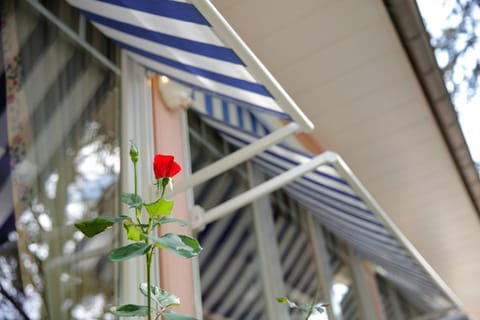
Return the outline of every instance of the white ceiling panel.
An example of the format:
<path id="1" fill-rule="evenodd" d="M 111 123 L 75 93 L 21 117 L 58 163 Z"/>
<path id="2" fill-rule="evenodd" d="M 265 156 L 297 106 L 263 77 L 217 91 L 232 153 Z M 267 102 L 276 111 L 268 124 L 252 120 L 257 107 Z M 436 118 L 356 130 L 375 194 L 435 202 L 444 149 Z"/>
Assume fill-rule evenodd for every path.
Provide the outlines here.
<path id="1" fill-rule="evenodd" d="M 314 138 L 325 148 L 339 153 L 349 164 L 376 199 L 409 239 L 460 298 L 472 314 L 480 318 L 480 291 L 471 276 L 480 271 L 480 225 L 478 217 L 411 66 L 381 0 L 335 0 L 325 1 L 258 0 L 238 1 L 214 0 L 214 4 L 315 124 Z"/>

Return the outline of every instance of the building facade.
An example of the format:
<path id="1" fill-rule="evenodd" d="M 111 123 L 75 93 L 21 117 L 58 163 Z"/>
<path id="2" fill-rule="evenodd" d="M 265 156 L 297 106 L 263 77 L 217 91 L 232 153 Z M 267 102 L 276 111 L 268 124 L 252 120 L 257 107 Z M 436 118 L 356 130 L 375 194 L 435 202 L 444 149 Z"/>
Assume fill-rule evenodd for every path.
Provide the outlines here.
<path id="1" fill-rule="evenodd" d="M 114 319 L 108 311 L 112 305 L 128 302 L 143 302 L 136 286 L 145 279 L 141 263 L 131 260 L 121 264 L 110 264 L 104 256 L 115 246 L 125 242 L 118 228 L 92 239 L 85 239 L 72 225 L 79 220 L 125 213 L 128 209 L 120 204 L 120 193 L 129 189 L 133 180 L 127 157 L 129 140 L 135 141 L 141 152 L 140 193 L 155 197 L 150 159 L 157 153 L 175 154 L 184 169 L 178 179 L 174 215 L 192 222 L 190 228 L 162 227 L 161 232 L 188 232 L 198 238 L 205 250 L 196 260 L 186 261 L 161 253 L 154 262 L 155 281 L 181 297 L 180 312 L 205 319 L 303 319 L 303 315 L 275 300 L 282 295 L 298 303 L 329 302 L 323 315 L 312 315 L 311 319 L 468 319 L 455 296 L 397 229 L 339 157 L 328 152 L 316 156 L 301 137 L 275 140 L 248 155 L 238 156 L 252 144 L 295 127 L 277 112 L 265 112 L 223 92 L 213 92 L 213 86 L 190 85 L 184 78 L 177 79 L 168 72 L 180 63 L 160 51 L 154 63 L 147 63 L 151 57 L 141 54 L 135 42 L 127 43 L 111 36 L 120 32 L 141 39 L 134 25 L 126 31 L 120 20 L 118 28 L 99 11 L 58 0 L 40 1 L 27 0 L 2 3 L 2 137 L 2 208 L 0 212 L 1 262 L 1 287 L 0 312 L 7 319 Z M 214 82 L 225 79 L 191 66 L 181 72 Z M 146 13 L 174 19 L 183 13 L 160 13 L 162 5 Z M 145 9 L 126 0 L 121 10 L 145 13 Z M 244 86 L 246 81 L 228 78 L 225 83 Z M 176 8 L 176 1 L 164 1 L 166 8 Z M 100 0 L 101 5 L 117 6 Z M 260 87 L 247 83 L 255 91 Z"/>

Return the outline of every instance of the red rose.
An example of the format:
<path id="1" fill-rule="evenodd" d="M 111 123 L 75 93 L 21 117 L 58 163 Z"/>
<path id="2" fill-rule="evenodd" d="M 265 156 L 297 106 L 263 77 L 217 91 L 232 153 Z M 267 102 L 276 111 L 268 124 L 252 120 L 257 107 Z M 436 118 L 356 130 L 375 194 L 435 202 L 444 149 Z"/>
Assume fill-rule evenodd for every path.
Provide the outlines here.
<path id="1" fill-rule="evenodd" d="M 178 163 L 174 161 L 174 156 L 170 155 L 165 155 L 157 154 L 154 158 L 153 165 L 154 173 L 157 180 L 165 178 L 171 178 L 179 172 L 181 171 L 181 167 Z"/>

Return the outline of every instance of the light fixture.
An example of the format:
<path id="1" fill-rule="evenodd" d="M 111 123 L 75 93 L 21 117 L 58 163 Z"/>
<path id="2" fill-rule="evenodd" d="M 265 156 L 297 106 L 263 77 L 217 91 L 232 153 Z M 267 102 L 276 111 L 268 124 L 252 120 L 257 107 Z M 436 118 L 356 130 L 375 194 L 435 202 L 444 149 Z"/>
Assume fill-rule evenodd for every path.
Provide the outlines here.
<path id="1" fill-rule="evenodd" d="M 163 100 L 168 108 L 173 109 L 184 108 L 188 107 L 191 101 L 191 97 L 192 91 L 191 89 L 177 82 L 172 80 L 168 77 L 164 75 L 159 76 L 158 87 Z"/>

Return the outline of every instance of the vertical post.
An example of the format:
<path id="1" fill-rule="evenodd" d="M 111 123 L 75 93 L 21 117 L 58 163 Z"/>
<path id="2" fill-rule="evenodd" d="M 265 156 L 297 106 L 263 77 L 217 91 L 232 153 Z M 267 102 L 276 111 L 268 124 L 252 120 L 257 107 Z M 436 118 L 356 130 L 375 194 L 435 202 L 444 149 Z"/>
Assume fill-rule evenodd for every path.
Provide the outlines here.
<path id="1" fill-rule="evenodd" d="M 340 301 L 336 301 L 333 289 L 333 273 L 330 265 L 330 261 L 324 234 L 319 223 L 314 219 L 310 213 L 306 212 L 305 214 L 308 226 L 309 237 L 310 237 L 313 248 L 314 255 L 321 288 L 321 297 L 331 304 L 327 309 L 328 318 L 334 320 L 343 320 Z"/>
<path id="2" fill-rule="evenodd" d="M 362 320 L 385 320 L 385 319 L 378 291 L 375 281 L 371 273 L 366 268 L 366 266 L 363 262 L 353 250 L 349 248 L 348 261 L 352 274 L 353 281 L 356 292 L 356 298 L 359 303 L 360 311 L 360 316 Z"/>
<path id="3" fill-rule="evenodd" d="M 264 289 L 264 293 L 268 319 L 285 320 L 290 319 L 286 306 L 277 302 L 276 297 L 285 296 L 285 287 L 284 287 L 280 256 L 277 244 L 274 226 L 273 214 L 268 195 L 257 199 L 252 203 L 253 209 L 254 225 L 257 243 L 257 248 L 259 253 L 261 270 Z M 250 187 L 254 187 L 264 181 L 263 174 L 257 171 L 249 161 L 247 164 L 247 171 Z"/>
<path id="4" fill-rule="evenodd" d="M 121 79 L 122 94 L 121 98 L 121 146 L 122 150 L 129 150 L 129 141 L 133 140 L 142 153 L 138 164 L 141 169 L 138 173 L 138 190 L 139 194 L 151 196 L 148 186 L 152 180 L 152 176 L 147 168 L 151 168 L 151 162 L 153 151 L 152 110 L 150 93 L 145 75 L 145 69 L 133 61 L 129 56 L 122 52 L 121 61 L 122 74 Z M 129 303 L 142 304 L 146 303 L 138 288 L 138 284 L 146 281 L 145 263 L 143 259 L 131 259 L 119 264 L 115 264 L 119 269 L 121 276 L 117 284 L 120 288 L 120 292 L 118 304 L 124 304 L 127 300 Z M 126 169 L 122 170 L 122 190 L 131 193 L 134 179 L 133 173 L 129 166 L 130 162 L 128 152 L 121 152 L 121 163 L 126 165 Z M 125 244 L 127 240 L 125 236 L 122 240 Z"/>
<path id="5" fill-rule="evenodd" d="M 393 317 L 395 318 L 391 320 L 400 320 L 405 318 L 399 301 L 398 296 L 395 290 L 392 286 L 388 281 L 385 281 L 386 285 L 386 290 L 387 298 L 392 307 Z"/>
<path id="6" fill-rule="evenodd" d="M 185 116 L 182 109 L 169 109 L 160 93 L 158 79 L 153 76 L 151 83 L 152 89 L 154 145 L 155 153 L 172 154 L 184 169 L 174 178 L 181 180 L 189 172 L 190 161 L 185 145 L 187 131 L 184 127 L 185 123 Z M 190 259 L 186 259 L 180 258 L 162 250 L 158 253 L 160 267 L 160 284 L 162 288 L 179 296 L 182 304 L 175 310 L 180 313 L 191 316 L 196 314 L 195 302 L 194 273 L 194 262 Z M 172 215 L 178 218 L 189 221 L 189 196 L 185 191 L 172 197 L 175 203 L 173 210 Z M 165 224 L 160 227 L 162 234 L 169 233 L 189 234 L 188 228 L 181 227 L 175 224 Z"/>

